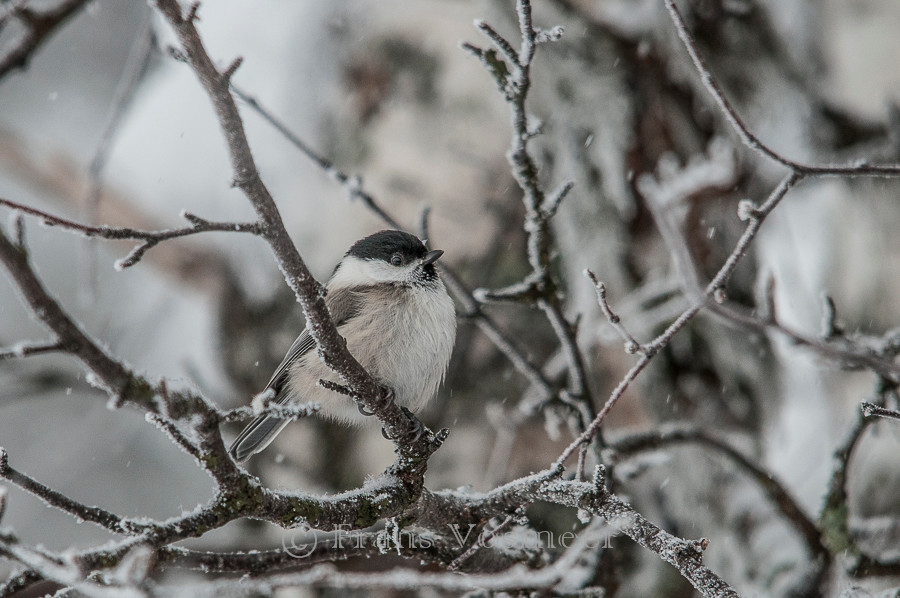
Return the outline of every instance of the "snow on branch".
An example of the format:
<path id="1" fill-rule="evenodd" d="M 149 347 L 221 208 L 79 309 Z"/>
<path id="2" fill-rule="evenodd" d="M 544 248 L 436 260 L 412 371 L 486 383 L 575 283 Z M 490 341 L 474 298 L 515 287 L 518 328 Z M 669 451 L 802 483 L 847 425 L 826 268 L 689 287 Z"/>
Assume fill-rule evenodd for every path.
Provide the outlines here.
<path id="1" fill-rule="evenodd" d="M 0 585 L 0 595 L 8 595 L 42 580 L 55 581 L 87 595 L 141 596 L 170 589 L 146 583 L 156 567 L 193 567 L 204 571 L 252 573 L 251 577 L 202 582 L 186 590 L 193 595 L 258 592 L 296 586 L 408 590 L 427 586 L 446 591 L 556 591 L 592 548 L 590 541 L 605 532 L 588 523 L 574 544 L 558 554 L 541 553 L 531 560 L 500 549 L 491 542 L 511 538 L 529 523 L 527 506 L 541 501 L 576 511 L 585 523 L 596 517 L 670 564 L 705 597 L 732 597 L 737 591 L 702 562 L 709 541 L 677 538 L 643 516 L 608 487 L 604 465 L 596 465 L 593 480 L 584 481 L 588 448 L 609 465 L 639 453 L 691 442 L 734 462 L 788 521 L 824 569 L 850 540 L 846 518 L 830 529 L 807 516 L 780 480 L 734 448 L 703 430 L 656 430 L 606 442 L 600 434 L 605 418 L 651 361 L 702 309 L 724 309 L 727 285 L 769 215 L 795 186 L 811 176 L 900 176 L 900 168 L 892 166 L 819 166 L 796 163 L 769 148 L 743 123 L 707 67 L 673 0 L 664 0 L 696 69 L 726 120 L 749 148 L 789 169 L 783 179 L 758 205 L 746 200 L 737 207 L 745 231 L 711 280 L 703 284 L 695 276 L 690 305 L 655 338 L 642 344 L 631 335 L 607 301 L 606 287 L 588 270 L 602 312 L 637 359 L 599 410 L 595 410 L 583 352 L 577 341 L 577 319 L 566 316 L 564 284 L 552 263 L 556 247 L 551 221 L 574 185 L 566 179 L 547 194 L 530 143 L 542 128 L 527 110 L 533 60 L 541 45 L 561 40 L 562 28 L 535 28 L 530 0 L 518 0 L 516 10 L 520 39 L 512 42 L 483 20 L 475 25 L 491 46 L 462 45 L 482 63 L 500 91 L 511 113 L 512 135 L 507 159 L 522 196 L 528 272 L 520 282 L 501 289 L 470 292 L 449 269 L 441 271 L 464 311 L 538 392 L 519 401 L 538 412 L 555 399 L 580 417 L 576 439 L 545 469 L 479 494 L 468 489 L 428 491 L 423 481 L 429 458 L 442 444 L 448 431 L 413 433 L 422 424 L 388 400 L 385 392 L 348 352 L 325 307 L 321 290 L 287 233 L 273 197 L 259 175 L 233 94 L 261 115 L 356 198 L 393 227 L 398 224 L 362 187 L 361 180 L 340 170 L 296 136 L 252 96 L 231 83 L 242 59 L 236 58 L 221 70 L 208 55 L 196 26 L 199 3 L 184 11 L 176 0 L 156 0 L 156 5 L 181 42 L 177 54 L 192 68 L 211 101 L 230 154 L 234 182 L 257 212 L 253 223 L 212 222 L 185 212 L 189 226 L 166 231 L 86 225 L 0 198 L 0 204 L 84 236 L 139 242 L 119 266 L 134 266 L 149 249 L 164 241 L 201 232 L 230 231 L 251 233 L 266 240 L 280 269 L 302 307 L 323 361 L 342 377 L 343 384 L 330 383 L 379 419 L 399 456 L 386 472 L 354 490 L 327 497 L 269 489 L 229 459 L 219 425 L 265 414 L 287 419 L 312 415 L 316 405 L 273 405 L 262 395 L 249 406 L 224 411 L 197 392 L 169 389 L 165 380 L 151 381 L 134 372 L 88 335 L 48 292 L 30 265 L 22 221 L 17 217 L 12 236 L 0 231 L 0 259 L 30 310 L 49 330 L 52 340 L 0 350 L 0 360 L 58 351 L 78 358 L 113 406 L 134 406 L 215 481 L 214 493 L 206 504 L 166 520 L 129 518 L 76 501 L 10 466 L 8 453 L 0 448 L 0 476 L 55 508 L 114 533 L 118 538 L 105 545 L 60 553 L 24 545 L 14 534 L 0 530 L 0 555 L 27 568 Z M 253 553 L 204 553 L 172 545 L 243 518 L 252 518 L 284 527 L 323 531 L 360 530 L 387 521 L 384 531 L 361 531 L 359 548 L 337 554 L 322 547 L 301 564 L 287 548 Z M 482 310 L 488 301 L 522 302 L 539 308 L 555 335 L 565 372 L 557 381 Z M 711 146 L 709 159 L 696 161 L 667 178 L 645 177 L 638 187 L 668 206 L 698 189 L 727 187 L 735 181 L 734 157 Z M 357 556 L 380 557 L 388 552 L 433 563 L 445 571 L 433 572 L 398 568 L 383 572 L 349 572 L 319 563 Z M 828 507 L 846 506 L 845 478 L 850 453 L 873 416 L 899 417 L 886 406 L 864 403 L 859 425 L 841 451 Z M 897 338 L 885 335 L 867 359 L 853 362 L 879 373 L 884 396 L 896 386 Z M 408 527 L 420 528 L 437 540 L 426 550 L 405 550 L 396 540 Z M 454 545 L 448 525 L 479 527 L 486 544 Z M 814 345 L 822 351 L 845 339 L 831 309 L 826 342 Z M 578 452 L 575 476 L 566 473 L 566 462 Z M 778 326 L 773 304 L 763 326 Z M 864 347 L 841 348 L 845 360 Z M 0 492 L 0 517 L 7 499 Z M 525 419 L 511 418 L 511 428 Z"/>

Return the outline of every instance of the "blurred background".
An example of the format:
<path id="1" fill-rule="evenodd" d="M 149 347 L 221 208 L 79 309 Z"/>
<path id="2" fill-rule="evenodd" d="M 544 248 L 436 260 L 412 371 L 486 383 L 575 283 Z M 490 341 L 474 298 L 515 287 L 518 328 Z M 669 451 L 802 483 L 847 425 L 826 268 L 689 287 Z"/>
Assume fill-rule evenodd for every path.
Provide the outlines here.
<path id="1" fill-rule="evenodd" d="M 744 228 L 735 213 L 740 198 L 761 202 L 785 173 L 742 148 L 700 84 L 660 0 L 535 0 L 537 26 L 565 25 L 563 41 L 539 48 L 529 106 L 544 132 L 533 144 L 546 190 L 570 178 L 576 185 L 554 220 L 556 267 L 588 366 L 597 409 L 633 362 L 597 307 L 593 288 L 581 273 L 588 266 L 607 284 L 610 301 L 636 338 L 648 341 L 688 306 L 692 280 L 704 284 L 720 266 Z M 430 208 L 430 240 L 469 288 L 505 286 L 528 274 L 520 197 L 505 157 L 510 135 L 508 110 L 483 66 L 458 48 L 461 40 L 482 44 L 472 19 L 483 18 L 516 40 L 513 4 L 504 0 L 290 1 L 217 0 L 201 6 L 199 28 L 210 53 L 220 65 L 245 58 L 233 81 L 345 172 L 361 175 L 365 187 L 404 227 L 417 232 L 423 208 Z M 0 197 L 81 221 L 149 229 L 181 226 L 182 209 L 211 220 L 252 220 L 252 209 L 231 181 L 229 158 L 210 104 L 190 68 L 169 56 L 173 34 L 146 3 L 93 0 L 60 27 L 26 66 L 0 77 Z M 263 241 L 245 235 L 203 234 L 157 246 L 134 269 L 113 269 L 132 244 L 88 240 L 29 220 L 27 233 L 34 264 L 47 285 L 87 330 L 141 373 L 200 391 L 223 407 L 240 406 L 261 389 L 303 325 L 302 314 Z M 711 68 L 747 123 L 763 140 L 788 157 L 807 162 L 899 161 L 900 5 L 892 0 L 696 0 L 682 4 Z M 847 370 L 787 341 L 780 333 L 705 314 L 679 333 L 606 420 L 607 439 L 677 421 L 717 433 L 777 476 L 813 519 L 820 514 L 834 466 L 832 455 L 858 423 L 860 401 L 877 399 L 873 373 Z M 127 516 L 172 517 L 209 499 L 212 483 L 189 459 L 134 410 L 111 411 L 71 357 L 50 355 L 0 361 L 0 442 L 17 468 L 74 498 Z M 822 293 L 832 296 L 843 331 L 879 337 L 900 324 L 900 181 L 831 178 L 804 182 L 773 214 L 728 288 L 729 303 L 755 313 L 769 295 L 782 324 L 816 339 L 823 318 Z M 705 563 L 743 593 L 778 596 L 801 588 L 811 567 L 801 541 L 751 480 L 710 451 L 688 445 L 628 461 L 617 469 L 617 490 L 642 513 L 676 536 L 711 538 Z M 529 385 L 470 320 L 462 319 L 448 380 L 422 420 L 452 433 L 430 462 L 427 487 L 486 489 L 547 466 L 571 440 L 570 414 L 562 404 L 515 418 Z M 258 166 L 304 259 L 322 281 L 353 241 L 385 225 L 246 105 L 239 104 Z M 392 448 L 376 429 L 351 431 L 312 419 L 293 424 L 247 467 L 271 486 L 320 493 L 352 489 L 393 462 Z M 900 559 L 900 428 L 895 421 L 870 424 L 854 450 L 848 476 L 850 527 L 860 548 L 884 559 Z M 5 523 L 26 542 L 56 549 L 94 545 L 110 537 L 11 488 Z M 565 384 L 565 362 L 552 329 L 537 309 L 503 305 L 486 309 L 554 384 Z M 618 595 L 691 596 L 689 585 L 655 556 L 618 537 L 613 540 Z M 282 530 L 242 520 L 185 545 L 220 550 L 279 547 Z M 48 335 L 23 308 L 9 279 L 0 277 L 0 348 Z M 857 585 L 873 592 L 897 586 L 897 577 L 847 577 L 838 566 L 828 587 L 835 597 Z M 573 514 L 536 505 L 529 511 L 534 527 L 566 531 L 579 524 Z M 13 46 L 23 28 L 12 18 L 0 30 L 0 53 Z M 347 564 L 361 570 L 396 564 L 381 560 Z"/>

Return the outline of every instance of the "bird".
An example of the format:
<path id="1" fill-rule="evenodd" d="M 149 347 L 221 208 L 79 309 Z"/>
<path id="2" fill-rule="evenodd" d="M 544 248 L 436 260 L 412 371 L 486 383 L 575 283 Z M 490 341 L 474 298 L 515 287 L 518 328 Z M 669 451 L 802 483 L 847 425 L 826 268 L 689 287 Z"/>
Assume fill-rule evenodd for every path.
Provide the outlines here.
<path id="1" fill-rule="evenodd" d="M 339 262 L 325 286 L 325 302 L 338 332 L 345 338 L 347 349 L 374 378 L 389 391 L 398 405 L 413 412 L 420 410 L 434 397 L 446 374 L 455 340 L 456 320 L 454 304 L 436 270 L 435 263 L 444 253 L 440 250 L 429 250 L 417 236 L 399 230 L 383 230 L 355 242 Z M 319 414 L 348 426 L 360 426 L 372 421 L 352 398 L 319 385 L 319 379 L 338 382 L 338 377 L 319 359 L 308 324 L 294 342 L 264 389 L 276 403 L 313 402 L 320 404 Z M 263 414 L 248 424 L 231 445 L 229 452 L 236 461 L 242 462 L 265 449 L 290 421 Z"/>

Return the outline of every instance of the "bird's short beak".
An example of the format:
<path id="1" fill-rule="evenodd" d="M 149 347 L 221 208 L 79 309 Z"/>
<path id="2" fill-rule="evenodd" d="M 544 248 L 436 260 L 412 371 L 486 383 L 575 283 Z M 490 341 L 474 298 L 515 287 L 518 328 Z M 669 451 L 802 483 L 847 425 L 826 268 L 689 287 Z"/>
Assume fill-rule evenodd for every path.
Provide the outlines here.
<path id="1" fill-rule="evenodd" d="M 445 253 L 441 250 L 432 250 L 427 253 L 422 262 L 422 266 L 431 264 L 436 261 Z"/>

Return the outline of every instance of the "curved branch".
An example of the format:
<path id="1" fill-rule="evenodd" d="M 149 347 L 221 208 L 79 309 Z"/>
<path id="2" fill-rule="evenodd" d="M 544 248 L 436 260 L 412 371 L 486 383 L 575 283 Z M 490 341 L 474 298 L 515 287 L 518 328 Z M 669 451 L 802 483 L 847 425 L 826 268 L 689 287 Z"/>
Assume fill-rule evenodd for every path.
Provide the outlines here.
<path id="1" fill-rule="evenodd" d="M 89 369 L 95 382 L 112 397 L 118 397 L 137 403 L 149 401 L 153 393 L 146 383 L 133 375 L 123 364 L 112 357 L 88 336 L 68 315 L 59 304 L 46 290 L 30 266 L 26 250 L 13 244 L 0 229 L 0 259 L 29 308 L 56 337 L 65 350 L 79 358 Z"/>
<path id="2" fill-rule="evenodd" d="M 900 176 L 900 165 L 891 165 L 879 166 L 862 163 L 847 165 L 810 165 L 801 163 L 785 157 L 760 140 L 745 124 L 723 92 L 718 82 L 712 74 L 700 53 L 697 44 L 690 31 L 674 0 L 664 0 L 677 31 L 700 77 L 703 84 L 711 95 L 729 124 L 746 146 L 763 156 L 788 168 L 795 173 L 807 176 L 882 176 L 891 177 Z"/>
<path id="3" fill-rule="evenodd" d="M 698 444 L 720 453 L 743 469 L 768 496 L 771 501 L 803 538 L 811 555 L 823 558 L 826 568 L 831 559 L 831 555 L 824 545 L 821 533 L 812 519 L 806 515 L 801 507 L 780 482 L 770 473 L 756 464 L 725 442 L 708 434 L 702 430 L 675 428 L 630 435 L 610 443 L 609 447 L 617 457 L 630 458 L 644 452 L 663 449 L 672 445 L 685 444 Z"/>
<path id="4" fill-rule="evenodd" d="M 238 109 L 230 90 L 230 80 L 240 62 L 235 60 L 224 72 L 216 67 L 206 50 L 195 26 L 197 3 L 184 15 L 177 0 L 157 0 L 156 5 L 177 35 L 187 61 L 195 72 L 212 103 L 229 150 L 234 177 L 233 184 L 242 190 L 256 212 L 262 228 L 261 236 L 268 241 L 278 265 L 302 307 L 310 331 L 322 361 L 343 379 L 363 406 L 379 418 L 389 438 L 416 440 L 408 442 L 395 441 L 399 453 L 407 458 L 401 474 L 420 487 L 426 459 L 443 441 L 430 431 L 417 437 L 417 428 L 424 427 L 415 417 L 409 418 L 394 402 L 385 400 L 383 391 L 373 378 L 348 351 L 345 343 L 332 322 L 325 303 L 323 287 L 311 274 L 287 232 L 274 199 L 261 179 L 249 146 Z"/>

